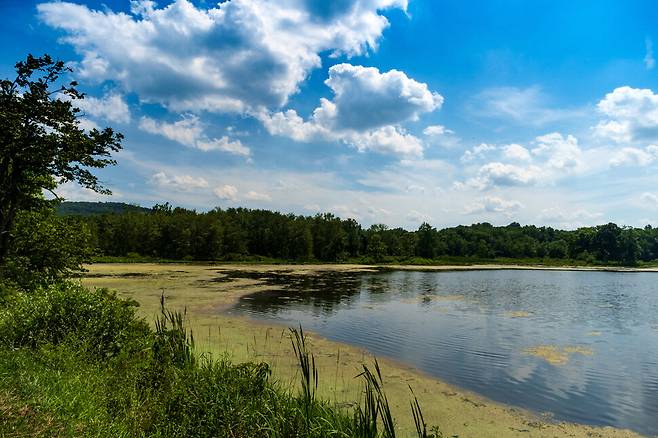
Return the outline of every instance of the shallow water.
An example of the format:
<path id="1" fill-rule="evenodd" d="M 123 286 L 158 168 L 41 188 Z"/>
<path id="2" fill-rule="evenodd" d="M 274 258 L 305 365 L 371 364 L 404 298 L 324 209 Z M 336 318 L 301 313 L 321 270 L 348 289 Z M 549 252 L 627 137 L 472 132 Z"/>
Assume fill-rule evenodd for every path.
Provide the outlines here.
<path id="1" fill-rule="evenodd" d="M 494 400 L 548 414 L 560 420 L 628 428 L 650 435 L 658 433 L 658 273 L 635 273 L 501 270 L 495 271 L 428 272 L 399 271 L 355 274 L 328 273 L 310 277 L 287 274 L 234 274 L 258 276 L 277 289 L 244 297 L 231 312 L 304 327 L 330 339 L 364 347 L 376 355 L 385 356 L 414 366 L 443 380 L 479 393 Z"/>

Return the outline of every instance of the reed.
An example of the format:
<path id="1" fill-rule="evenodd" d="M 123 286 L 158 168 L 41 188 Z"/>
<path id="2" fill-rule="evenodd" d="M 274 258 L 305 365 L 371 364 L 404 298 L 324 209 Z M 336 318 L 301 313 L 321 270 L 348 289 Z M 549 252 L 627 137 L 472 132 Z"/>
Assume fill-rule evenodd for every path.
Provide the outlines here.
<path id="1" fill-rule="evenodd" d="M 219 437 L 395 438 L 395 426 L 378 361 L 372 369 L 366 365 L 357 377 L 364 385 L 362 400 L 356 409 L 344 409 L 318 398 L 319 371 L 306 334 L 301 327 L 290 330 L 290 337 L 300 370 L 301 390 L 295 394 L 289 385 L 271 380 L 271 367 L 265 362 L 233 364 L 226 356 L 199 355 L 195 350 L 194 336 L 187 328 L 187 312 L 167 310 L 164 294 L 160 300 L 160 311 L 152 330 L 135 316 L 133 306 L 111 294 L 94 292 L 68 284 L 13 297 L 0 306 L 0 405 L 3 410 L 0 420 L 0 431 L 11 430 L 14 436 Z M 419 403 L 415 400 L 416 411 L 423 424 Z M 102 339 L 105 346 L 101 350 L 93 344 Z M 56 334 L 50 328 L 60 329 Z"/>

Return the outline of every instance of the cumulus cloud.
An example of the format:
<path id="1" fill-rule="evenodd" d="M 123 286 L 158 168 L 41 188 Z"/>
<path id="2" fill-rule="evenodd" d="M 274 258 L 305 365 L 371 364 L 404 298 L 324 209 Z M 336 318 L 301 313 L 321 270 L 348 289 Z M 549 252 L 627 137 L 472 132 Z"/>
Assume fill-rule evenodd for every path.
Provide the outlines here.
<path id="1" fill-rule="evenodd" d="M 269 194 L 253 191 L 249 191 L 245 194 L 245 198 L 246 200 L 257 201 L 271 201 L 271 198 Z"/>
<path id="2" fill-rule="evenodd" d="M 447 134 L 451 134 L 455 132 L 449 129 L 448 130 L 445 126 L 439 125 L 429 125 L 431 126 L 427 126 L 423 131 L 423 134 L 427 136 L 441 136 Z"/>
<path id="3" fill-rule="evenodd" d="M 494 145 L 485 143 L 482 143 L 469 150 L 466 150 L 462 156 L 461 159 L 462 162 L 468 162 L 473 161 L 477 159 L 482 159 L 486 157 L 488 153 L 496 150 L 498 148 Z"/>
<path id="4" fill-rule="evenodd" d="M 503 147 L 503 153 L 505 157 L 512 160 L 521 161 L 531 161 L 531 156 L 529 150 L 521 145 L 517 144 L 510 144 Z"/>
<path id="5" fill-rule="evenodd" d="M 470 205 L 466 206 L 465 210 L 465 214 L 501 213 L 507 216 L 510 216 L 521 209 L 522 205 L 520 202 L 512 200 L 506 200 L 499 197 L 491 196 L 487 196 Z"/>
<path id="6" fill-rule="evenodd" d="M 80 109 L 78 120 L 80 128 L 86 131 L 90 131 L 93 129 L 100 129 L 99 124 L 94 119 L 100 119 L 108 122 L 129 124 L 131 117 L 130 108 L 121 94 L 114 92 L 110 92 L 101 97 L 86 96 L 82 99 L 71 99 L 71 97 L 63 93 L 58 93 L 57 98 L 63 101 L 70 101 L 73 106 Z"/>
<path id="7" fill-rule="evenodd" d="M 477 160 L 482 163 L 477 170 L 477 174 L 463 182 L 457 182 L 454 186 L 459 189 L 468 188 L 474 188 L 482 190 L 495 186 L 528 186 L 540 183 L 549 183 L 568 175 L 581 174 L 589 168 L 585 163 L 583 152 L 579 146 L 577 138 L 572 135 L 565 136 L 557 132 L 536 137 L 531 143 L 532 149 L 516 143 L 506 145 L 501 147 L 484 143 L 466 151 L 461 158 L 462 162 L 466 163 Z"/>
<path id="8" fill-rule="evenodd" d="M 377 47 L 377 42 L 389 22 L 380 12 L 389 8 L 398 8 L 406 11 L 407 0 L 365 0 L 326 2 L 307 0 L 234 0 L 222 2 L 211 8 L 198 7 L 188 0 L 177 0 L 159 9 L 152 0 L 133 1 L 130 13 L 114 12 L 108 9 L 92 10 L 86 6 L 67 2 L 50 2 L 37 5 L 40 18 L 48 25 L 65 32 L 64 41 L 72 45 L 82 57 L 78 70 L 82 77 L 98 81 L 113 80 L 126 90 L 137 94 L 142 101 L 160 103 L 175 111 L 199 111 L 240 112 L 261 106 L 275 108 L 284 105 L 312 69 L 321 65 L 320 53 L 328 51 L 334 56 L 362 55 Z"/>
<path id="9" fill-rule="evenodd" d="M 152 184 L 160 187 L 164 187 L 182 191 L 189 191 L 197 189 L 207 188 L 209 184 L 203 177 L 195 177 L 188 175 L 169 175 L 162 171 L 153 174 L 149 181 Z"/>
<path id="10" fill-rule="evenodd" d="M 538 182 L 542 175 L 542 169 L 533 165 L 525 167 L 498 162 L 492 162 L 484 165 L 479 169 L 477 177 L 470 180 L 467 184 L 475 188 L 484 189 L 493 186 L 523 186 L 532 185 Z"/>
<path id="11" fill-rule="evenodd" d="M 654 138 L 658 137 L 658 95 L 649 89 L 639 89 L 626 86 L 617 88 L 607 95 L 597 105 L 598 111 L 607 118 L 601 121 L 593 128 L 596 135 L 618 142 L 628 142 L 639 139 Z"/>
<path id="12" fill-rule="evenodd" d="M 234 186 L 226 184 L 226 185 L 221 186 L 214 189 L 213 192 L 220 199 L 224 200 L 237 201 L 238 189 Z"/>
<path id="13" fill-rule="evenodd" d="M 85 96 L 85 98 L 73 101 L 73 105 L 83 111 L 85 115 L 116 123 L 129 123 L 131 118 L 130 110 L 122 95 L 115 93 L 109 93 L 100 98 L 89 96 Z"/>
<path id="14" fill-rule="evenodd" d="M 535 139 L 537 146 L 532 150 L 532 154 L 545 159 L 545 165 L 558 170 L 573 170 L 582 166 L 582 159 L 581 161 L 582 152 L 578 144 L 577 138 L 572 135 L 568 135 L 565 137 L 559 133 L 556 132 L 540 136 Z"/>
<path id="15" fill-rule="evenodd" d="M 223 200 L 234 201 L 242 200 L 253 201 L 264 201 L 268 202 L 272 200 L 270 195 L 266 193 L 252 190 L 247 191 L 244 195 L 240 196 L 240 190 L 236 187 L 229 184 L 225 184 L 214 189 L 213 192 L 217 197 Z"/>
<path id="16" fill-rule="evenodd" d="M 430 91 L 426 84 L 418 82 L 408 77 L 402 72 L 394 70 L 382 73 L 377 68 L 340 64 L 329 68 L 329 77 L 325 82 L 332 90 L 334 94 L 333 100 L 321 99 L 320 106 L 315 109 L 307 122 L 293 110 L 271 113 L 262 110 L 257 116 L 270 134 L 285 136 L 298 141 L 326 140 L 331 141 L 341 141 L 356 147 L 359 151 L 372 150 L 385 153 L 405 155 L 421 155 L 423 148 L 421 141 L 400 127 L 401 123 L 411 120 L 417 120 L 420 114 L 436 110 L 442 105 L 443 99 L 439 94 Z"/>
<path id="17" fill-rule="evenodd" d="M 89 132 L 93 130 L 94 129 L 100 130 L 101 129 L 97 123 L 85 117 L 78 117 L 78 120 L 77 118 L 79 128 L 85 131 Z"/>
<path id="18" fill-rule="evenodd" d="M 336 129 L 353 129 L 359 131 L 395 124 L 409 120 L 417 120 L 419 114 L 433 111 L 442 105 L 444 99 L 439 94 L 431 92 L 426 84 L 415 81 L 402 72 L 395 70 L 382 73 L 376 68 L 350 65 L 343 63 L 329 68 L 329 77 L 325 82 L 333 91 L 335 98 L 324 107 L 316 110 L 323 112 L 315 116 Z"/>
<path id="19" fill-rule="evenodd" d="M 226 136 L 209 139 L 203 133 L 204 129 L 202 124 L 197 116 L 191 115 L 185 115 L 178 121 L 171 123 L 157 121 L 149 117 L 141 117 L 139 125 L 140 129 L 149 133 L 163 136 L 168 139 L 179 143 L 189 147 L 199 149 L 203 151 L 211 151 L 216 150 L 247 157 L 250 156 L 250 149 L 238 140 L 231 140 Z"/>
<path id="20" fill-rule="evenodd" d="M 643 149 L 632 147 L 625 147 L 615 153 L 610 160 L 610 165 L 614 167 L 621 166 L 646 166 L 654 162 L 658 156 L 658 146 L 651 145 Z"/>

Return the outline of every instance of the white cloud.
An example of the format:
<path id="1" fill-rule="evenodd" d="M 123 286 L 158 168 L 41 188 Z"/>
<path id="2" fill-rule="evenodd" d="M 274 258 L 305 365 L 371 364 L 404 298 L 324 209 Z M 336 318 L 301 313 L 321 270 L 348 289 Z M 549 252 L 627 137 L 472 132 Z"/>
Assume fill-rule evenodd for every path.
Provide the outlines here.
<path id="1" fill-rule="evenodd" d="M 237 201 L 241 200 L 252 201 L 264 201 L 268 202 L 272 200 L 271 196 L 269 194 L 252 190 L 247 191 L 243 196 L 240 196 L 240 191 L 235 185 L 226 184 L 216 187 L 213 191 L 214 195 L 222 200 Z"/>
<path id="2" fill-rule="evenodd" d="M 520 202 L 512 200 L 506 200 L 499 197 L 491 196 L 487 196 L 467 206 L 464 211 L 467 214 L 497 213 L 501 213 L 508 217 L 522 208 L 522 204 Z"/>
<path id="3" fill-rule="evenodd" d="M 497 162 L 492 162 L 481 166 L 476 177 L 471 180 L 466 184 L 475 188 L 483 189 L 494 186 L 524 186 L 536 184 L 540 179 L 543 173 L 541 168 L 533 165 L 525 167 Z"/>
<path id="4" fill-rule="evenodd" d="M 171 140 L 189 147 L 196 147 L 197 140 L 202 136 L 203 129 L 197 116 L 188 115 L 173 123 L 159 122 L 149 117 L 142 117 L 139 124 L 140 129 L 149 133 L 163 136 Z"/>
<path id="5" fill-rule="evenodd" d="M 182 191 L 188 191 L 198 189 L 207 188 L 209 185 L 205 179 L 201 177 L 195 177 L 188 175 L 169 175 L 162 171 L 153 174 L 149 181 L 150 183 L 160 187 L 164 187 Z"/>
<path id="6" fill-rule="evenodd" d="M 121 191 L 113 187 L 108 187 L 112 190 L 112 195 L 101 194 L 81 186 L 74 182 L 69 182 L 58 185 L 55 191 L 58 197 L 67 201 L 105 202 L 106 202 L 123 198 L 123 195 Z M 53 195 L 48 192 L 43 193 L 48 199 L 52 199 Z"/>
<path id="7" fill-rule="evenodd" d="M 79 128 L 85 131 L 89 132 L 94 129 L 100 130 L 100 128 L 96 122 L 85 117 L 78 117 L 78 124 Z"/>
<path id="8" fill-rule="evenodd" d="M 632 141 L 632 137 L 629 123 L 625 122 L 621 122 L 614 120 L 608 120 L 606 121 L 600 121 L 597 125 L 592 128 L 596 136 L 605 139 L 610 139 L 618 143 L 627 143 Z"/>
<path id="9" fill-rule="evenodd" d="M 328 51 L 334 56 L 343 55 L 351 56 L 365 54 L 370 49 L 376 49 L 378 40 L 389 22 L 379 11 L 390 8 L 399 8 L 406 11 L 407 0 L 363 0 L 332 2 L 320 2 L 309 0 L 230 0 L 208 9 L 198 8 L 189 0 L 179 0 L 159 9 L 151 0 L 132 1 L 131 13 L 90 10 L 87 6 L 66 2 L 41 3 L 37 7 L 40 18 L 47 24 L 65 32 L 64 41 L 72 45 L 82 57 L 78 71 L 82 77 L 98 81 L 113 80 L 127 91 L 136 93 L 142 101 L 160 103 L 175 111 L 243 111 L 261 106 L 275 108 L 284 105 L 311 71 L 321 65 L 320 53 Z"/>
<path id="10" fill-rule="evenodd" d="M 544 222 L 561 229 L 573 229 L 585 226 L 590 226 L 595 225 L 602 220 L 603 214 L 598 212 L 593 212 L 583 209 L 577 209 L 557 208 L 553 208 L 545 209 L 540 212 L 539 219 Z"/>
<path id="11" fill-rule="evenodd" d="M 507 158 L 512 160 L 521 161 L 530 161 L 531 157 L 530 153 L 528 149 L 518 144 L 510 144 L 503 147 L 503 155 Z"/>
<path id="12" fill-rule="evenodd" d="M 213 193 L 220 199 L 224 200 L 237 201 L 238 189 L 234 186 L 226 184 L 222 186 L 214 188 Z"/>
<path id="13" fill-rule="evenodd" d="M 246 193 L 245 198 L 246 200 L 257 201 L 271 201 L 271 196 L 265 193 L 262 193 L 254 191 L 250 191 Z"/>
<path id="14" fill-rule="evenodd" d="M 129 108 L 122 95 L 115 93 L 109 93 L 100 98 L 87 96 L 83 99 L 77 99 L 72 102 L 74 106 L 79 108 L 83 111 L 85 115 L 116 123 L 129 123 L 131 118 Z"/>
<path id="15" fill-rule="evenodd" d="M 422 156 L 423 148 L 421 141 L 416 137 L 407 133 L 404 129 L 392 126 L 386 126 L 378 129 L 361 133 L 352 133 L 344 136 L 341 140 L 356 147 L 361 152 L 369 150 L 381 153 L 408 156 Z"/>
<path id="16" fill-rule="evenodd" d="M 325 82 L 334 92 L 334 100 L 321 99 L 320 106 L 315 109 L 309 121 L 304 121 L 294 110 L 272 113 L 261 111 L 256 114 L 270 134 L 285 136 L 298 141 L 311 141 L 315 140 L 340 141 L 352 145 L 360 151 L 371 150 L 384 153 L 421 156 L 423 151 L 423 146 L 420 140 L 399 126 L 403 122 L 417 119 L 420 114 L 433 111 L 441 106 L 443 99 L 440 95 L 429 91 L 427 85 L 409 78 L 402 72 L 394 70 L 381 74 L 377 68 L 340 64 L 329 68 L 329 77 Z"/>
<path id="17" fill-rule="evenodd" d="M 461 159 L 462 162 L 468 162 L 473 161 L 477 159 L 482 159 L 486 157 L 490 152 L 494 151 L 498 148 L 491 144 L 482 143 L 469 150 L 466 150 L 462 156 Z"/>
<path id="18" fill-rule="evenodd" d="M 343 63 L 329 68 L 329 78 L 324 82 L 333 90 L 334 98 L 330 103 L 331 109 L 319 108 L 315 111 L 323 111 L 315 116 L 334 129 L 350 129 L 361 131 L 418 119 L 419 114 L 433 111 L 441 106 L 443 102 L 442 96 L 429 90 L 426 84 L 415 81 L 402 72 L 395 70 L 382 73 L 376 68 L 350 65 Z"/>
<path id="19" fill-rule="evenodd" d="M 653 51 L 653 43 L 651 39 L 646 37 L 645 42 L 645 46 L 646 52 L 645 56 L 643 60 L 646 68 L 648 70 L 652 70 L 655 66 L 655 61 Z"/>
<path id="20" fill-rule="evenodd" d="M 565 136 L 557 132 L 536 137 L 532 142 L 532 149 L 516 143 L 506 145 L 501 147 L 484 143 L 466 151 L 461 158 L 461 162 L 468 163 L 474 161 L 484 162 L 477 170 L 476 174 L 464 182 L 457 182 L 452 185 L 458 189 L 474 188 L 482 190 L 495 186 L 528 186 L 538 184 L 545 185 L 558 180 L 568 175 L 580 175 L 600 164 L 591 154 L 597 155 L 595 151 L 585 155 L 578 143 L 578 139 L 572 135 Z M 474 171 L 471 166 L 466 171 Z M 605 162 L 602 168 L 608 167 Z"/>
<path id="21" fill-rule="evenodd" d="M 230 140 L 227 136 L 223 136 L 220 138 L 216 138 L 209 140 L 198 140 L 196 145 L 200 150 L 207 151 L 217 150 L 236 155 L 247 156 L 251 155 L 250 149 L 246 146 L 244 146 L 240 140 Z"/>
<path id="22" fill-rule="evenodd" d="M 593 128 L 596 135 L 603 138 L 608 138 L 618 142 L 629 142 L 633 140 L 658 137 L 658 95 L 649 89 L 638 89 L 625 86 L 617 88 L 605 96 L 597 105 L 598 111 L 608 118 L 601 121 Z"/>
<path id="23" fill-rule="evenodd" d="M 556 132 L 537 137 L 535 140 L 537 147 L 532 149 L 532 154 L 539 157 L 546 159 L 545 165 L 557 170 L 573 170 L 583 167 L 581 156 L 582 152 L 578 144 L 577 138 L 572 135 L 565 137 L 559 133 Z"/>
<path id="24" fill-rule="evenodd" d="M 203 126 L 198 117 L 194 115 L 185 115 L 178 121 L 172 123 L 160 122 L 148 117 L 142 117 L 139 124 L 140 129 L 151 134 L 160 135 L 186 146 L 206 151 L 210 151 L 217 150 L 247 157 L 250 156 L 250 149 L 238 140 L 231 141 L 227 136 L 210 139 L 206 137 L 203 132 Z"/>
<path id="25" fill-rule="evenodd" d="M 610 165 L 614 167 L 621 166 L 646 166 L 654 162 L 658 156 L 658 146 L 651 145 L 643 149 L 632 147 L 625 147 L 614 154 L 610 160 Z"/>
<path id="26" fill-rule="evenodd" d="M 423 131 L 423 134 L 427 136 L 441 136 L 447 134 L 451 134 L 455 132 L 449 129 L 448 130 L 445 126 L 439 125 L 429 125 L 431 126 L 427 126 Z"/>

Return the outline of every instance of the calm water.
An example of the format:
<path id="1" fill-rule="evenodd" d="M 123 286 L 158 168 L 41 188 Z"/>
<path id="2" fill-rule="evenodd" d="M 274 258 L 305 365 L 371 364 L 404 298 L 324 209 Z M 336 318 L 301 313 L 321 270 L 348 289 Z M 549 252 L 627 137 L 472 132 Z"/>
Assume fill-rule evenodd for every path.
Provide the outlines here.
<path id="1" fill-rule="evenodd" d="M 259 293 L 242 299 L 232 312 L 305 327 L 331 339 L 364 347 L 375 354 L 400 360 L 444 380 L 502 402 L 553 415 L 556 419 L 592 424 L 629 428 L 650 435 L 658 433 L 658 273 L 632 273 L 530 271 L 497 271 L 443 272 L 409 272 L 401 271 L 360 274 L 327 274 L 312 278 L 283 274 L 262 276 L 268 283 L 285 290 Z M 528 348 L 546 344 L 560 348 L 578 346 L 592 354 L 569 354 L 567 363 L 555 365 L 528 353 Z"/>

